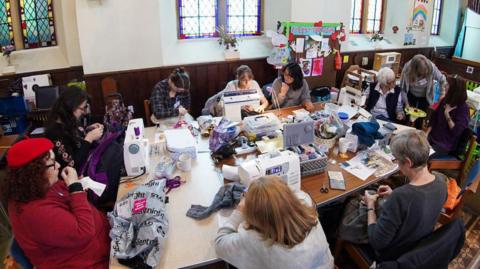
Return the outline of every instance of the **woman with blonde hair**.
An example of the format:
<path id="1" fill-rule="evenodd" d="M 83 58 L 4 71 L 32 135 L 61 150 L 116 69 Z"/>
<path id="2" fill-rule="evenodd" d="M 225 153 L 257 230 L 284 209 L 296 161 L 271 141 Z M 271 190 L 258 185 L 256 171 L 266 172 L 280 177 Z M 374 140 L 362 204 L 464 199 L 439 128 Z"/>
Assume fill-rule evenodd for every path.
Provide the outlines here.
<path id="1" fill-rule="evenodd" d="M 251 183 L 243 199 L 227 220 L 220 225 L 215 242 L 217 256 L 240 269 L 245 268 L 333 268 L 333 259 L 323 230 L 318 218 L 316 209 L 310 197 L 304 193 L 298 193 L 307 198 L 302 201 L 295 194 L 279 177 L 271 176 L 261 178 Z"/>

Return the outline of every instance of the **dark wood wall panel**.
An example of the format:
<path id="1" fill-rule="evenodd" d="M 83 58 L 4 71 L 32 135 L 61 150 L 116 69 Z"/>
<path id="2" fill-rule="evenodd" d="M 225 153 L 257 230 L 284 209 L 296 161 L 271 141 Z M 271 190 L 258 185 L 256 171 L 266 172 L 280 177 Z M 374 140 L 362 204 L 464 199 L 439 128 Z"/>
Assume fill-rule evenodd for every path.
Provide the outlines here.
<path id="1" fill-rule="evenodd" d="M 73 80 L 81 81 L 84 79 L 83 66 L 77 66 L 73 67 L 61 69 L 40 71 L 25 73 L 9 75 L 0 77 L 0 96 L 8 95 L 8 91 L 17 81 L 17 86 L 21 87 L 21 78 L 29 76 L 49 73 L 51 75 L 52 85 L 64 85 L 69 82 Z"/>
<path id="2" fill-rule="evenodd" d="M 438 57 L 434 57 L 434 61 L 438 68 L 443 71 L 450 74 L 457 74 L 469 80 L 480 82 L 480 66 L 473 66 L 474 70 L 472 74 L 467 73 L 467 68 L 469 65 L 464 63 L 458 62 L 451 59 L 442 58 Z"/>
<path id="3" fill-rule="evenodd" d="M 261 86 L 274 80 L 279 72 L 267 63 L 265 58 L 257 59 L 184 65 L 184 68 L 189 72 L 191 79 L 192 109 L 192 115 L 199 116 L 206 100 L 211 96 L 224 88 L 229 81 L 235 78 L 235 70 L 240 65 L 245 64 L 251 67 L 254 73 L 256 79 Z M 101 80 L 107 77 L 113 77 L 117 82 L 119 92 L 123 94 L 126 104 L 135 106 L 135 117 L 144 117 L 143 100 L 148 99 L 155 84 L 162 79 L 167 78 L 170 73 L 176 66 L 149 69 L 86 75 L 87 89 L 93 100 L 93 112 L 98 119 L 104 112 L 104 105 L 101 87 Z M 339 86 L 346 70 L 350 66 L 354 64 L 361 65 L 363 57 L 369 57 L 368 65 L 362 67 L 370 70 L 373 66 L 374 54 L 379 51 L 362 51 L 358 52 L 343 53 L 342 56 L 349 55 L 349 63 L 342 63 L 342 69 L 337 72 L 325 72 L 325 70 L 331 70 L 331 68 L 324 68 L 324 73 L 321 77 L 315 78 L 308 78 L 311 88 L 322 86 Z M 401 66 L 415 55 L 419 53 L 431 58 L 433 53 L 433 48 L 408 48 L 410 49 L 390 50 L 402 53 Z M 451 53 L 452 49 L 451 47 L 440 48 L 437 52 L 446 57 Z M 334 57 L 330 57 L 323 64 L 334 66 Z"/>
<path id="4" fill-rule="evenodd" d="M 251 67 L 258 83 L 262 85 L 273 81 L 278 72 L 267 63 L 264 57 L 260 59 L 256 59 L 240 61 L 207 63 L 203 64 L 185 65 L 184 67 L 191 77 L 192 115 L 199 116 L 206 99 L 224 88 L 229 81 L 235 78 L 235 71 L 238 66 L 245 64 Z M 93 113 L 98 117 L 104 113 L 104 105 L 101 87 L 101 81 L 106 77 L 113 77 L 117 82 L 118 90 L 124 97 L 126 104 L 135 106 L 135 117 L 144 117 L 143 100 L 148 99 L 155 84 L 159 81 L 168 77 L 175 67 L 161 67 L 151 69 L 89 75 L 85 76 L 88 91 L 92 98 Z"/>

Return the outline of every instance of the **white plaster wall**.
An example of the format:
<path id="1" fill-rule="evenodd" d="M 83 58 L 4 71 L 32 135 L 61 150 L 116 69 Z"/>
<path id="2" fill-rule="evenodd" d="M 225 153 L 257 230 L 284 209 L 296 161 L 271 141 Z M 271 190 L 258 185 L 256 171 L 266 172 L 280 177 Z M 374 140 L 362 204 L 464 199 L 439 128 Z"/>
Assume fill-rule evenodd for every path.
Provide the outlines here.
<path id="1" fill-rule="evenodd" d="M 76 11 L 80 45 L 84 72 L 86 74 L 156 67 L 162 65 L 162 55 L 161 40 L 166 38 L 161 31 L 162 20 L 160 14 L 160 2 L 176 2 L 164 0 L 142 0 L 140 5 L 138 0 L 76 0 Z"/>
<path id="2" fill-rule="evenodd" d="M 178 40 L 177 35 L 176 1 L 161 0 L 160 9 L 161 24 L 160 29 L 162 36 L 161 44 L 163 60 L 162 64 L 166 66 L 206 62 L 224 61 L 223 48 L 217 42 L 216 38 L 207 39 L 185 40 Z M 290 4 L 297 0 L 264 0 L 264 30 L 276 29 L 276 21 L 286 21 L 290 20 Z M 251 37 L 242 38 L 239 44 L 240 58 L 245 59 L 262 57 L 266 57 L 270 54 L 271 48 L 271 44 L 269 39 L 263 36 Z"/>

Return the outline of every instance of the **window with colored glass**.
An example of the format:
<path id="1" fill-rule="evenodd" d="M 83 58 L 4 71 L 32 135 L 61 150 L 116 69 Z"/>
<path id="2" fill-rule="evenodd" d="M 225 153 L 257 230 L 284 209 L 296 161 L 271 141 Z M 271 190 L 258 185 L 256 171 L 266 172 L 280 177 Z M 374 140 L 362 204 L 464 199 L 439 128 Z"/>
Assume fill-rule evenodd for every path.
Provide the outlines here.
<path id="1" fill-rule="evenodd" d="M 57 45 L 53 9 L 52 0 L 20 0 L 20 15 L 23 40 L 23 44 L 25 49 L 54 46 Z"/>
<path id="2" fill-rule="evenodd" d="M 240 36 L 257 35 L 261 35 L 261 0 L 227 0 L 226 11 L 226 28 L 229 33 Z"/>
<path id="3" fill-rule="evenodd" d="M 0 46 L 14 45 L 14 39 L 12 23 L 11 11 L 10 0 L 0 0 Z"/>
<path id="4" fill-rule="evenodd" d="M 212 37 L 216 35 L 216 29 L 218 25 L 218 4 L 217 0 L 178 0 L 178 11 L 179 33 L 179 39 L 199 38 Z"/>

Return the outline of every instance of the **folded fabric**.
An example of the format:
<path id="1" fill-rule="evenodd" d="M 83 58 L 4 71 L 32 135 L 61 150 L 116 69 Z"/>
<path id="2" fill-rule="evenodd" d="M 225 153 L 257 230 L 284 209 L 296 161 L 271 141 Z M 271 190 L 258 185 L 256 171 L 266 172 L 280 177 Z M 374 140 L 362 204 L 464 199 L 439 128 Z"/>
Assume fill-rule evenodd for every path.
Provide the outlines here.
<path id="1" fill-rule="evenodd" d="M 212 213 L 224 208 L 231 208 L 235 206 L 240 200 L 245 189 L 245 185 L 238 183 L 230 183 L 221 187 L 215 196 L 212 204 L 208 207 L 203 206 L 199 205 L 192 205 L 190 209 L 186 213 L 187 216 L 198 220 L 204 219 L 211 215 Z"/>
<path id="2" fill-rule="evenodd" d="M 380 126 L 379 125 L 377 121 L 373 120 L 373 121 L 366 122 L 362 122 L 354 123 L 352 126 L 352 133 L 358 136 L 358 142 L 361 144 L 367 145 L 369 147 L 373 145 L 375 141 L 375 139 L 380 139 L 384 137 L 378 132 Z"/>

